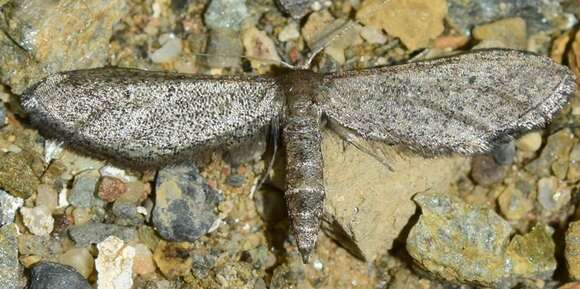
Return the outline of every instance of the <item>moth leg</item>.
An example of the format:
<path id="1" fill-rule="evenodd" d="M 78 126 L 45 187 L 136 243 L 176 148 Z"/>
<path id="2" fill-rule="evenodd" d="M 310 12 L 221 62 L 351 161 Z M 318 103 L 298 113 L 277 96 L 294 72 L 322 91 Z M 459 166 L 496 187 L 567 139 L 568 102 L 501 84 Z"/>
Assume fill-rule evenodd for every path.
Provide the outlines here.
<path id="1" fill-rule="evenodd" d="M 279 131 L 280 130 L 279 125 L 279 118 L 273 118 L 270 124 L 270 132 L 269 139 L 272 144 L 272 156 L 268 163 L 268 164 L 263 174 L 258 181 L 255 186 L 252 187 L 250 194 L 251 198 L 253 198 L 254 193 L 259 190 L 268 178 L 273 168 L 275 162 L 278 149 Z"/>
<path id="2" fill-rule="evenodd" d="M 302 256 L 304 263 L 308 263 L 308 259 L 315 246 L 317 240 L 325 193 L 323 182 L 323 163 L 321 147 L 321 111 L 319 107 L 307 101 L 298 101 L 290 104 L 283 129 L 283 138 L 285 143 L 287 158 L 287 188 L 285 196 L 291 222 L 291 226 L 295 236 L 298 248 Z"/>
<path id="3" fill-rule="evenodd" d="M 376 160 L 386 167 L 389 171 L 393 172 L 394 168 L 390 165 L 390 161 L 392 161 L 392 157 L 388 155 L 380 149 L 374 147 L 366 140 L 359 136 L 353 131 L 341 125 L 336 121 L 328 117 L 328 127 L 339 136 L 347 143 L 353 145 L 357 149 L 362 152 L 371 156 Z"/>

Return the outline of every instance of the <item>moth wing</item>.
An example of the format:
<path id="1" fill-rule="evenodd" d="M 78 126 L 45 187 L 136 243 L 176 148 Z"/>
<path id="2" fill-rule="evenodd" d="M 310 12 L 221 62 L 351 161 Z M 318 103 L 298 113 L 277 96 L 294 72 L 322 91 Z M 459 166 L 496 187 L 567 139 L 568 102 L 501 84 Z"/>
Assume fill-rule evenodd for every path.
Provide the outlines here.
<path id="1" fill-rule="evenodd" d="M 394 66 L 325 75 L 322 85 L 325 89 L 321 97 L 322 106 L 326 115 L 340 124 L 366 138 L 404 145 L 415 151 L 425 155 L 452 153 L 469 154 L 488 151 L 502 137 L 508 135 L 515 136 L 526 130 L 545 125 L 565 104 L 575 88 L 575 76 L 566 68 L 553 62 L 549 58 L 515 50 L 492 49 L 477 51 L 439 59 Z"/>
<path id="2" fill-rule="evenodd" d="M 209 149 L 234 143 L 257 133 L 280 115 L 281 106 L 276 79 L 266 77 L 218 77 L 151 72 L 131 69 L 101 68 L 58 73 L 48 77 L 27 91 L 22 98 L 23 107 L 29 113 L 31 120 L 45 135 L 64 141 L 74 148 L 99 157 L 115 160 L 124 164 L 136 166 L 158 166 L 192 157 Z"/>

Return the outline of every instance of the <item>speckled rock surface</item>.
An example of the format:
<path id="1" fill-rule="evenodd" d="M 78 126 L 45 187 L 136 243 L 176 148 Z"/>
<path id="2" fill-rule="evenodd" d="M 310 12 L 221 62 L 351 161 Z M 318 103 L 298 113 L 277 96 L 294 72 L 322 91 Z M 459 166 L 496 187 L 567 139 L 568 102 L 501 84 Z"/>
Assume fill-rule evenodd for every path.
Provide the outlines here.
<path id="1" fill-rule="evenodd" d="M 35 173 L 33 167 L 32 160 L 23 153 L 4 153 L 0 155 L 0 187 L 14 196 L 22 198 L 27 198 L 31 196 L 39 184 L 38 176 Z"/>
<path id="2" fill-rule="evenodd" d="M 13 196 L 2 190 L 0 190 L 0 227 L 14 222 L 14 219 L 16 215 L 17 210 L 23 205 L 23 199 Z"/>
<path id="3" fill-rule="evenodd" d="M 556 261 L 554 256 L 555 245 L 545 225 L 537 225 L 526 235 L 516 235 L 510 242 L 510 237 L 513 232 L 512 226 L 491 210 L 480 207 L 474 207 L 466 204 L 456 197 L 434 194 L 423 193 L 414 198 L 421 208 L 421 216 L 410 232 L 407 241 L 407 249 L 415 261 L 424 269 L 446 280 L 460 283 L 498 288 L 509 288 L 517 283 L 520 278 L 546 278 L 552 275 L 556 267 Z"/>
<path id="4" fill-rule="evenodd" d="M 336 239 L 355 254 L 367 260 L 373 260 L 378 254 L 382 254 L 391 248 L 393 243 L 417 209 L 412 199 L 413 195 L 425 191 L 444 191 L 468 169 L 468 160 L 460 158 L 440 158 L 433 160 L 427 160 L 418 156 L 404 155 L 397 155 L 397 151 L 391 148 L 384 148 L 388 163 L 393 169 L 392 171 L 373 157 L 359 150 L 353 146 L 344 144 L 342 138 L 331 132 L 326 132 L 323 137 L 323 146 L 325 181 L 327 193 L 324 217 L 324 231 Z"/>
<path id="5" fill-rule="evenodd" d="M 194 241 L 209 231 L 210 227 L 216 222 L 217 216 L 215 212 L 216 206 L 220 197 L 218 192 L 208 186 L 204 179 L 200 176 L 197 168 L 190 166 L 178 166 L 162 169 L 158 174 L 156 182 L 156 196 L 155 207 L 152 214 L 152 220 L 156 229 L 163 238 L 174 241 Z"/>
<path id="6" fill-rule="evenodd" d="M 84 68 L 103 66 L 106 62 L 108 44 L 112 31 L 112 26 L 127 12 L 125 0 L 95 1 L 87 1 L 83 2 L 66 0 L 56 1 L 30 0 L 32 1 L 15 1 L 3 8 L 6 22 L 3 23 L 5 34 L 0 35 L 0 63 L 3 67 L 1 75 L 3 82 L 8 83 L 14 92 L 19 93 L 27 86 L 49 73 Z M 26 70 L 20 70 L 19 66 L 26 66 Z"/>
<path id="7" fill-rule="evenodd" d="M 0 289 L 17 289 L 21 288 L 20 284 L 21 268 L 18 259 L 17 234 L 17 228 L 15 224 L 11 224 L 0 227 Z"/>

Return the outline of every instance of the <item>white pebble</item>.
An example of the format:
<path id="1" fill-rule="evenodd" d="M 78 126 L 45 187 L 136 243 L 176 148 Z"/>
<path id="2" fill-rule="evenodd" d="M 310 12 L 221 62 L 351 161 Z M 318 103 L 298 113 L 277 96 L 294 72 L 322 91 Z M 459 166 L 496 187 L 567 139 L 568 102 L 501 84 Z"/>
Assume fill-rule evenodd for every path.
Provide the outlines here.
<path id="1" fill-rule="evenodd" d="M 107 177 L 112 177 L 120 179 L 126 182 L 131 182 L 136 181 L 139 179 L 134 176 L 128 175 L 125 170 L 116 167 L 111 165 L 106 165 L 99 169 L 99 172 L 102 177 L 109 176 Z"/>
<path id="2" fill-rule="evenodd" d="M 69 206 L 70 204 L 68 201 L 68 189 L 67 191 L 66 187 L 63 187 L 58 196 L 58 208 L 65 208 Z"/>
<path id="3" fill-rule="evenodd" d="M 20 210 L 21 216 L 22 214 L 24 224 L 29 230 L 33 234 L 39 236 L 46 236 L 50 234 L 53 230 L 54 220 L 48 208 L 43 206 L 31 208 L 23 207 Z"/>
<path id="4" fill-rule="evenodd" d="M 290 40 L 294 40 L 300 37 L 300 33 L 298 28 L 298 24 L 295 22 L 289 22 L 282 30 L 279 34 L 278 36 L 278 40 L 282 42 L 285 42 Z"/>
<path id="5" fill-rule="evenodd" d="M 9 224 L 13 223 L 16 213 L 19 208 L 23 206 L 24 202 L 22 198 L 15 197 L 0 189 L 0 227 Z"/>
<path id="6" fill-rule="evenodd" d="M 372 44 L 384 44 L 387 42 L 387 38 L 385 34 L 379 29 L 375 27 L 369 26 L 365 26 L 360 29 L 360 32 L 363 39 Z"/>
<path id="7" fill-rule="evenodd" d="M 149 56 L 152 61 L 156 63 L 164 63 L 169 62 L 177 58 L 181 54 L 182 46 L 182 41 L 173 34 L 165 34 L 160 37 L 159 42 L 163 45 L 159 49 L 155 51 Z"/>
<path id="8" fill-rule="evenodd" d="M 44 159 L 45 163 L 49 163 L 54 159 L 58 159 L 61 154 L 63 150 L 63 142 L 52 140 L 46 140 L 44 146 Z"/>
<path id="9" fill-rule="evenodd" d="M 98 273 L 97 282 L 97 289 L 130 289 L 133 284 L 132 274 L 133 272 L 133 263 L 135 255 L 135 249 L 131 246 L 127 245 L 120 239 L 114 236 L 111 236 L 98 244 L 97 245 L 99 253 L 95 263 L 96 269 Z"/>

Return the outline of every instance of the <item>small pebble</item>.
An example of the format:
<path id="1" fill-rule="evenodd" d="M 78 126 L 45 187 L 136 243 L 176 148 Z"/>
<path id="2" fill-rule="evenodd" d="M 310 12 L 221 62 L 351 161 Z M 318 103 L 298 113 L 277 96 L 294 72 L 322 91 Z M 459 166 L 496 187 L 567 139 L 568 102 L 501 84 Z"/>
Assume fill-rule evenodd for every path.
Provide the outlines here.
<path id="1" fill-rule="evenodd" d="M 6 288 L 13 289 L 22 288 L 23 286 L 19 285 L 21 271 L 18 258 L 18 248 L 17 241 L 18 229 L 16 224 L 8 224 L 0 227 L 0 288 Z"/>
<path id="2" fill-rule="evenodd" d="M 384 30 L 390 35 L 400 38 L 405 46 L 412 50 L 428 46 L 429 42 L 441 34 L 444 30 L 444 21 L 447 11 L 447 2 L 444 0 L 433 0 L 429 1 L 417 0 L 393 0 L 389 1 L 377 0 L 368 0 L 362 2 L 362 6 L 357 12 L 356 17 L 366 26 L 373 26 Z"/>
<path id="3" fill-rule="evenodd" d="M 155 272 L 156 268 L 156 265 L 153 259 L 153 254 L 147 246 L 143 244 L 137 244 L 133 247 L 135 247 L 135 255 L 133 267 L 133 272 L 140 275 L 146 275 Z"/>
<path id="4" fill-rule="evenodd" d="M 211 29 L 228 29 L 236 31 L 239 31 L 242 22 L 249 14 L 245 0 L 212 0 L 209 5 L 204 14 L 204 18 L 206 26 Z"/>
<path id="5" fill-rule="evenodd" d="M 483 186 L 489 186 L 501 182 L 504 178 L 507 172 L 507 167 L 499 165 L 492 156 L 488 155 L 479 155 L 472 158 L 472 167 L 471 176 L 475 182 Z"/>
<path id="6" fill-rule="evenodd" d="M 525 49 L 527 46 L 526 23 L 522 18 L 516 17 L 514 18 L 508 18 L 475 27 L 473 30 L 473 34 L 474 38 L 481 41 L 484 40 L 493 40 L 498 41 L 505 45 L 506 48 L 519 49 Z"/>
<path id="7" fill-rule="evenodd" d="M 540 148 L 542 144 L 542 137 L 540 132 L 536 131 L 525 134 L 518 139 L 516 144 L 517 148 L 523 151 L 530 152 L 535 152 L 540 149 Z"/>
<path id="8" fill-rule="evenodd" d="M 571 278 L 575 280 L 580 280 L 580 221 L 576 221 L 570 223 L 566 232 L 565 243 L 566 241 L 565 250 L 565 256 L 569 273 Z"/>
<path id="9" fill-rule="evenodd" d="M 90 208 L 74 208 L 72 214 L 75 226 L 76 225 L 82 225 L 87 223 L 91 221 L 93 216 L 92 211 Z"/>
<path id="10" fill-rule="evenodd" d="M 137 207 L 134 203 L 130 203 L 121 201 L 117 201 L 113 204 L 112 211 L 116 218 L 115 221 L 116 224 L 124 226 L 132 226 L 137 225 L 143 223 L 143 218 L 142 214 L 138 211 Z"/>
<path id="11" fill-rule="evenodd" d="M 512 140 L 508 140 L 510 141 L 502 142 L 497 145 L 491 153 L 496 163 L 503 166 L 510 165 L 513 163 L 515 156 L 515 142 Z"/>
<path id="12" fill-rule="evenodd" d="M 227 186 L 228 185 L 234 187 L 242 187 L 244 184 L 246 179 L 244 176 L 236 174 L 230 174 L 226 179 Z"/>
<path id="13" fill-rule="evenodd" d="M 45 257 L 53 255 L 62 253 L 62 245 L 59 241 L 54 239 L 49 236 L 39 236 L 28 234 L 22 234 L 18 236 L 18 241 L 19 253 L 22 255 L 35 255 Z"/>
<path id="14" fill-rule="evenodd" d="M 501 213 L 509 220 L 519 220 L 523 218 L 532 211 L 533 207 L 532 201 L 522 192 L 516 188 L 510 186 L 504 190 L 498 198 L 498 203 Z"/>
<path id="15" fill-rule="evenodd" d="M 169 243 L 162 240 L 159 243 L 154 252 L 154 260 L 158 267 L 165 277 L 172 279 L 188 274 L 192 269 L 193 260 L 192 257 L 193 244 L 189 242 Z"/>
<path id="16" fill-rule="evenodd" d="M 158 49 L 149 55 L 150 59 L 155 63 L 166 63 L 174 60 L 181 54 L 182 48 L 182 40 L 173 34 L 164 34 L 160 36 L 159 42 L 162 46 Z"/>
<path id="17" fill-rule="evenodd" d="M 20 198 L 15 197 L 0 189 L 0 227 L 9 224 L 13 223 L 18 209 L 23 206 L 24 200 Z"/>
<path id="18" fill-rule="evenodd" d="M 243 46 L 240 37 L 239 32 L 234 30 L 221 28 L 222 29 L 211 29 L 209 36 L 209 42 L 206 50 L 207 58 L 207 65 L 212 68 L 217 68 L 240 67 L 241 63 L 240 57 L 243 55 Z"/>
<path id="19" fill-rule="evenodd" d="M 80 174 L 75 177 L 72 189 L 68 196 L 68 200 L 72 205 L 76 207 L 87 208 L 94 206 L 97 202 L 95 195 L 96 187 L 100 176 L 97 170 L 91 170 Z"/>
<path id="20" fill-rule="evenodd" d="M 35 201 L 36 206 L 45 206 L 51 212 L 53 212 L 58 206 L 58 195 L 56 191 L 50 186 L 46 184 L 42 184 L 38 186 L 37 191 L 37 195 Z"/>
<path id="21" fill-rule="evenodd" d="M 33 168 L 33 164 L 31 164 L 31 159 L 36 157 L 33 155 L 27 155 L 29 152 L 23 152 L 19 153 L 0 153 L 0 187 L 13 196 L 25 199 L 32 196 L 39 184 L 39 180 Z M 39 162 L 43 162 L 40 158 Z"/>
<path id="22" fill-rule="evenodd" d="M 94 260 L 92 256 L 87 248 L 82 247 L 80 248 L 73 248 L 67 251 L 63 254 L 58 257 L 59 263 L 70 266 L 74 268 L 82 275 L 87 278 L 91 275 L 94 269 Z"/>
<path id="23" fill-rule="evenodd" d="M 3 101 L 0 101 L 0 127 L 3 127 L 6 123 L 6 108 Z"/>
<path id="24" fill-rule="evenodd" d="M 48 208 L 43 206 L 31 208 L 23 207 L 19 210 L 23 218 L 23 222 L 28 229 L 32 233 L 39 236 L 44 236 L 48 235 L 52 232 L 54 224 L 54 220 Z"/>
<path id="25" fill-rule="evenodd" d="M 209 187 L 206 182 L 195 167 L 191 166 L 175 166 L 164 168 L 158 172 L 156 183 L 156 197 L 155 206 L 152 213 L 152 221 L 159 234 L 166 240 L 179 241 L 193 241 L 206 234 L 217 219 L 217 215 L 215 211 L 221 195 L 215 190 Z"/>
<path id="26" fill-rule="evenodd" d="M 29 285 L 28 289 L 92 289 L 91 285 L 89 284 L 87 280 L 72 267 L 69 266 L 51 262 L 42 261 L 31 267 Z"/>
<path id="27" fill-rule="evenodd" d="M 299 27 L 297 22 L 291 21 L 286 25 L 278 35 L 278 40 L 282 42 L 284 42 L 297 39 L 300 37 Z"/>
<path id="28" fill-rule="evenodd" d="M 116 200 L 122 195 L 127 192 L 127 185 L 121 180 L 117 178 L 105 176 L 101 178 L 98 184 L 98 188 L 97 193 L 100 198 L 105 201 L 110 203 Z"/>
<path id="29" fill-rule="evenodd" d="M 561 187 L 558 178 L 554 177 L 543 177 L 538 182 L 538 194 L 537 199 L 541 209 L 543 210 L 543 212 L 548 214 L 557 212 L 569 203 L 571 199 L 571 192 L 569 188 Z"/>
<path id="30" fill-rule="evenodd" d="M 90 244 L 95 244 L 101 242 L 110 236 L 115 236 L 123 240 L 128 241 L 136 239 L 137 233 L 134 228 L 115 225 L 113 224 L 92 223 L 88 223 L 83 225 L 78 225 L 72 226 L 69 230 L 69 234 L 78 246 L 84 246 Z"/>
<path id="31" fill-rule="evenodd" d="M 248 56 L 253 69 L 258 69 L 262 66 L 267 66 L 279 63 L 281 60 L 277 52 L 276 47 L 274 42 L 265 32 L 261 31 L 254 27 L 249 27 L 251 28 L 244 29 L 242 35 L 242 42 L 244 46 L 246 56 Z"/>
<path id="32" fill-rule="evenodd" d="M 97 247 L 99 252 L 95 264 L 97 272 L 97 289 L 131 289 L 133 282 L 132 276 L 135 253 L 135 248 L 126 244 L 120 239 L 114 236 L 111 236 L 98 244 Z"/>
<path id="33" fill-rule="evenodd" d="M 379 29 L 375 27 L 371 26 L 364 26 L 363 28 L 362 26 L 360 33 L 362 38 L 366 40 L 368 43 L 373 44 L 385 44 L 387 40 L 387 38 L 385 34 Z"/>

